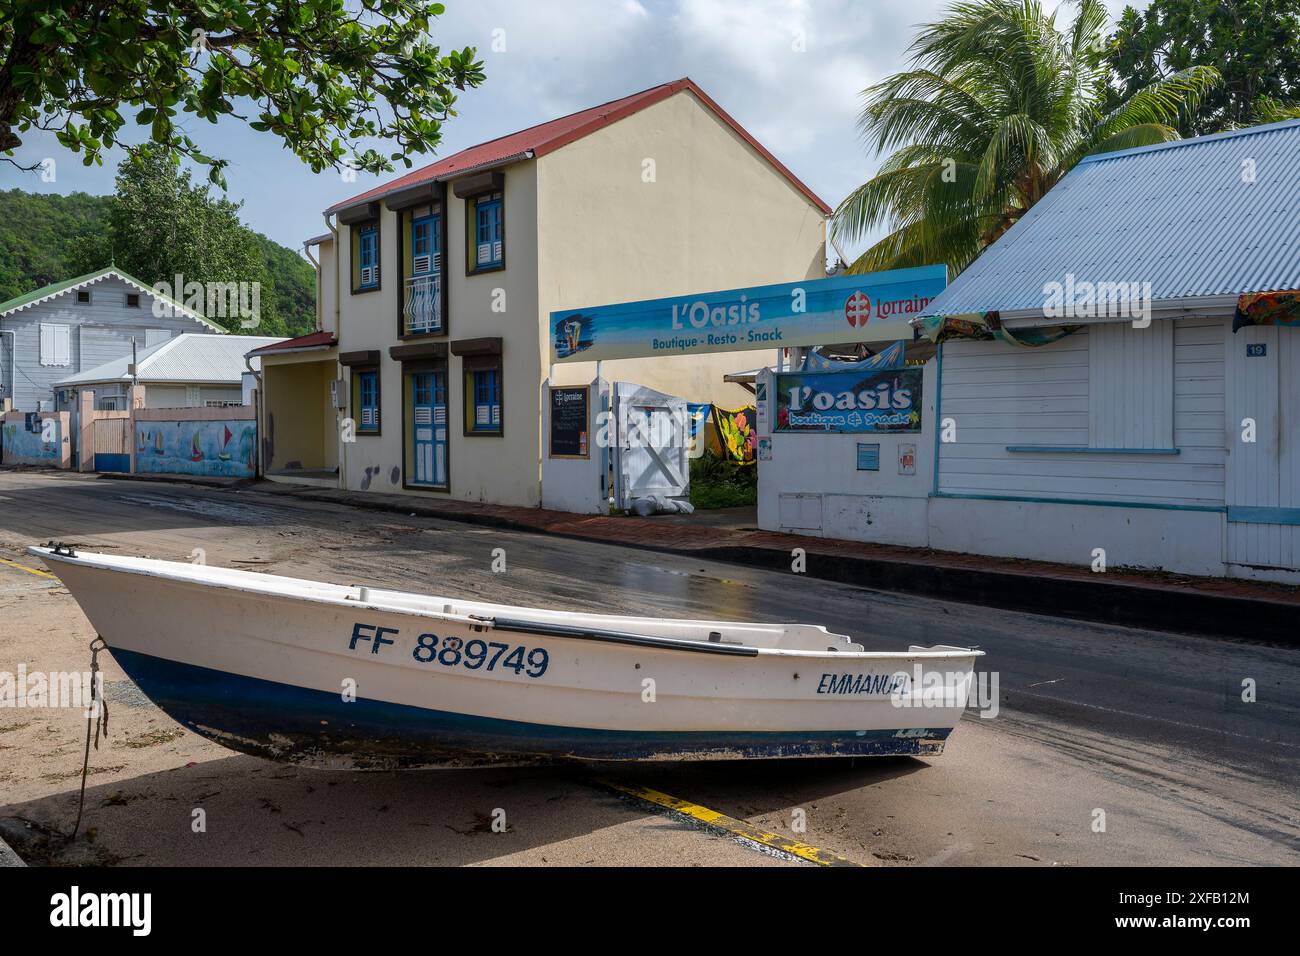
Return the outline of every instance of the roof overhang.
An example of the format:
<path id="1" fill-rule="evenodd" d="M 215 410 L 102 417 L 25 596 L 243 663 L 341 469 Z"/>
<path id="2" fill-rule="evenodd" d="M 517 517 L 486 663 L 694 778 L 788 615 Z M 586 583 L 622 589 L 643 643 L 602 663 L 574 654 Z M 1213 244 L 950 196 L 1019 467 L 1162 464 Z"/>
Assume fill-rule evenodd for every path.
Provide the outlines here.
<path id="1" fill-rule="evenodd" d="M 337 338 L 330 333 L 322 332 L 315 332 L 251 350 L 244 355 L 245 359 L 285 354 L 333 350 L 337 348 Z"/>
<path id="2" fill-rule="evenodd" d="M 1238 294 L 1155 300 L 1150 304 L 1150 315 L 1152 319 L 1170 320 L 1193 316 L 1226 317 L 1235 314 L 1239 298 Z M 1042 309 L 1001 310 L 991 306 L 977 314 L 998 313 L 1001 324 L 1013 328 L 1090 325 L 1133 321 L 1133 317 L 1124 315 L 1108 316 L 1073 316 L 1061 317 L 1044 315 Z M 926 318 L 932 318 L 933 314 L 911 318 L 910 323 L 914 329 L 922 329 Z M 968 313 L 941 313 L 946 317 L 972 314 Z"/>
<path id="3" fill-rule="evenodd" d="M 354 211 L 376 205 L 381 201 L 391 209 L 404 208 L 440 198 L 440 194 L 434 193 L 434 187 L 534 158 L 534 151 L 529 149 L 489 163 L 463 168 L 441 176 L 437 176 L 415 186 L 398 187 L 382 192 L 368 194 L 362 202 L 347 201 L 330 207 L 326 210 L 325 215 L 337 214 L 339 221 L 344 224 L 374 218 L 378 211 L 373 215 L 358 214 Z M 407 201 L 416 196 L 415 201 Z"/>

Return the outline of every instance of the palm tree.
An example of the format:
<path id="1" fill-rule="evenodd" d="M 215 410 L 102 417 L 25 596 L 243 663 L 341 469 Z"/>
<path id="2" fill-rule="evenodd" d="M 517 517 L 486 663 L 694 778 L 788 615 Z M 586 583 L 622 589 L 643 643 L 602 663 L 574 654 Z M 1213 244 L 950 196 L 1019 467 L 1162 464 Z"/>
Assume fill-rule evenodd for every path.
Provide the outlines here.
<path id="1" fill-rule="evenodd" d="M 1213 67 L 1197 66 L 1171 75 L 1139 91 L 1110 112 L 1102 111 L 1109 74 L 1104 60 L 1106 12 L 1100 0 L 1078 0 L 1078 13 L 1067 31 L 1057 30 L 1056 14 L 1045 14 L 1038 0 L 962 0 L 950 7 L 944 20 L 924 26 L 909 50 L 912 68 L 865 90 L 859 126 L 865 143 L 883 155 L 892 151 L 875 176 L 848 196 L 835 212 L 832 236 L 854 242 L 882 224 L 891 230 L 850 264 L 849 272 L 866 272 L 931 263 L 947 263 L 956 274 L 1021 217 L 1085 155 L 1174 140 L 1179 111 L 1195 109 L 1200 97 L 1220 79 Z"/>

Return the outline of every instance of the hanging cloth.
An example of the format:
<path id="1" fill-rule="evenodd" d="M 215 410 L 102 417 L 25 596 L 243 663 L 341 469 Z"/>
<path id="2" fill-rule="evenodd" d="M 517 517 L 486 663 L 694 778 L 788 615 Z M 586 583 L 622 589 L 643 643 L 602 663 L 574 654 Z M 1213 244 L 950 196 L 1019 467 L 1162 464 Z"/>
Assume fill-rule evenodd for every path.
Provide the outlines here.
<path id="1" fill-rule="evenodd" d="M 998 341 L 1019 347 L 1033 348 L 1051 344 L 1079 331 L 1081 325 L 1040 327 L 1009 329 L 1003 325 L 998 311 L 945 316 L 924 316 L 921 320 L 922 335 L 936 343 L 957 339 L 980 341 Z"/>
<path id="2" fill-rule="evenodd" d="M 1234 335 L 1241 328 L 1252 325 L 1265 326 L 1300 326 L 1300 291 L 1295 290 L 1245 294 L 1239 297 L 1233 324 Z"/>

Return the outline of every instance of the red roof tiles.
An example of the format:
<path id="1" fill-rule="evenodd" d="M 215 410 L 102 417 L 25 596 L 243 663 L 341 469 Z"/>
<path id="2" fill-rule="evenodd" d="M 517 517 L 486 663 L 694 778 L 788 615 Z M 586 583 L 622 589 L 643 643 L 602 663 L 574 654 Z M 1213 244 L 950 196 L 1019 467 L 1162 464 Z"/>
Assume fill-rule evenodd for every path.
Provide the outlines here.
<path id="1" fill-rule="evenodd" d="M 319 331 L 294 338 L 275 343 L 250 351 L 247 355 L 262 355 L 280 352 L 314 349 L 324 349 L 337 345 L 337 340 L 332 332 Z"/>
<path id="2" fill-rule="evenodd" d="M 552 152 L 684 90 L 688 90 L 726 123 L 782 175 L 826 215 L 831 213 L 831 208 L 768 151 L 689 78 L 654 87 L 608 103 L 562 117 L 467 149 L 330 207 L 327 214 L 381 198 L 391 193 L 429 182 L 450 178 L 480 168 L 528 158 L 529 152 L 536 158 Z"/>

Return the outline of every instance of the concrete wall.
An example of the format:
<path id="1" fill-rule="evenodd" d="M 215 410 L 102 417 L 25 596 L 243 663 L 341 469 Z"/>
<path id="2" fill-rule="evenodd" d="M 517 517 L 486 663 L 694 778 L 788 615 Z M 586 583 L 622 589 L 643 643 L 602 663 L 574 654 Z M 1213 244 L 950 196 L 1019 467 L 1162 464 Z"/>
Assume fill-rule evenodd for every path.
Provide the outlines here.
<path id="1" fill-rule="evenodd" d="M 182 474 L 199 476 L 248 478 L 256 475 L 257 427 L 252 407 L 235 408 L 143 409 L 136 412 L 133 425 L 134 473 Z"/>
<path id="2" fill-rule="evenodd" d="M 929 501 L 928 531 L 930 546 L 941 550 L 1053 561 L 1083 567 L 1092 566 L 1094 549 L 1104 549 L 1107 568 L 1132 567 L 1211 576 L 1225 575 L 1222 547 L 1225 519 L 1223 513 L 1052 503 L 935 498 Z"/>
<path id="3" fill-rule="evenodd" d="M 542 508 L 581 514 L 608 514 L 608 491 L 606 475 L 609 462 L 608 451 L 598 444 L 596 438 L 600 430 L 600 416 L 610 403 L 610 384 L 599 379 L 589 384 L 589 456 L 585 458 L 550 457 L 549 438 L 551 429 L 549 400 L 544 398 L 543 415 Z"/>
<path id="4" fill-rule="evenodd" d="M 539 221 L 545 240 L 540 247 L 540 341 L 548 363 L 550 311 L 825 276 L 824 214 L 733 130 L 689 92 L 682 92 L 538 160 Z M 716 402 L 729 409 L 751 404 L 753 395 L 741 386 L 722 382 L 724 374 L 776 364 L 775 349 L 713 355 L 661 357 L 601 363 L 602 378 L 632 382 L 698 402 Z M 595 363 L 566 363 L 551 370 L 556 385 L 582 384 L 595 378 Z M 646 160 L 654 161 L 654 182 L 643 181 Z"/>
<path id="5" fill-rule="evenodd" d="M 772 440 L 771 460 L 759 460 L 758 517 L 761 528 L 845 539 L 924 547 L 928 541 L 926 500 L 933 487 L 933 455 L 938 362 L 932 359 L 923 370 L 922 431 L 917 434 L 870 434 L 773 433 L 770 426 L 775 416 L 775 399 L 770 402 L 767 429 L 759 432 Z M 880 445 L 879 471 L 858 471 L 857 445 L 863 443 Z M 905 445 L 915 447 L 915 474 L 900 474 L 900 448 Z"/>
<path id="6" fill-rule="evenodd" d="M 0 318 L 0 398 L 12 397 L 15 409 L 36 411 L 40 401 L 53 401 L 53 382 L 130 354 L 132 336 L 136 338 L 138 351 L 144 351 L 147 330 L 166 330 L 173 334 L 215 332 L 211 327 L 185 316 L 154 317 L 152 310 L 154 297 L 115 277 L 108 276 L 86 287 L 91 294 L 90 304 L 77 304 L 75 291 L 68 291 L 50 300 Z M 69 326 L 69 365 L 41 366 L 39 327 L 42 323 Z M 16 382 L 9 382 L 11 362 L 9 352 L 11 340 L 16 343 Z M 125 294 L 140 293 L 140 307 L 126 308 Z"/>
<path id="7" fill-rule="evenodd" d="M 13 410 L 0 417 L 0 462 L 6 466 L 27 465 L 42 466 L 68 469 L 72 465 L 71 418 L 70 412 L 42 413 L 34 417 L 36 431 L 28 430 L 28 413 Z M 52 430 L 47 431 L 46 420 L 53 423 Z"/>

